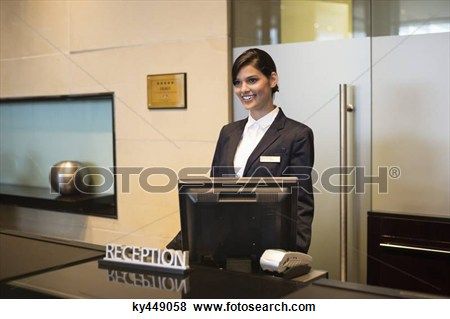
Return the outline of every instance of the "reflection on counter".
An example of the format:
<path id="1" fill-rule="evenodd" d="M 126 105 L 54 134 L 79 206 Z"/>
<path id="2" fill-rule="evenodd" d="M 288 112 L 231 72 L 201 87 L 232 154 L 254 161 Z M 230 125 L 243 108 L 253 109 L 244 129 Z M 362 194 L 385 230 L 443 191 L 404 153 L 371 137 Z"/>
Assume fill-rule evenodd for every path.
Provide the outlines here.
<path id="1" fill-rule="evenodd" d="M 107 272 L 109 282 L 116 282 L 133 286 L 138 287 L 150 288 L 154 288 L 167 291 L 174 291 L 181 292 L 185 294 L 189 292 L 189 278 L 185 278 L 173 276 L 167 276 L 152 274 L 138 273 L 126 271 L 117 270 L 113 269 L 108 269 Z"/>

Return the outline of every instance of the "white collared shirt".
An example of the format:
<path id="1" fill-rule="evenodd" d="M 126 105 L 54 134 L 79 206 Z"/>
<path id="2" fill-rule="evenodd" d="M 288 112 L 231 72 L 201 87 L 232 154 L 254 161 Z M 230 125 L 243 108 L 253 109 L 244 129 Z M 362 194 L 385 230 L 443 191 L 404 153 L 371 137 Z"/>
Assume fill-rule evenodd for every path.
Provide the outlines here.
<path id="1" fill-rule="evenodd" d="M 245 167 L 249 157 L 256 147 L 268 129 L 275 119 L 279 112 L 279 108 L 275 107 L 272 111 L 264 116 L 258 120 L 253 119 L 250 114 L 242 135 L 241 140 L 237 148 L 234 159 L 234 168 L 235 172 L 238 177 L 242 177 Z"/>

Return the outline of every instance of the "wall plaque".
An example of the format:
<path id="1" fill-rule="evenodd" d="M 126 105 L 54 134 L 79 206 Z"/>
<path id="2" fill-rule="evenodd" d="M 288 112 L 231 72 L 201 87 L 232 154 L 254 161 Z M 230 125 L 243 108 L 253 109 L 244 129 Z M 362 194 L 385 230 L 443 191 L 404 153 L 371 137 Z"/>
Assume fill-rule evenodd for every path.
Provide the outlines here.
<path id="1" fill-rule="evenodd" d="M 162 109 L 185 108 L 187 107 L 186 98 L 186 73 L 178 73 L 174 74 L 167 74 L 147 75 L 147 87 L 148 109 Z"/>

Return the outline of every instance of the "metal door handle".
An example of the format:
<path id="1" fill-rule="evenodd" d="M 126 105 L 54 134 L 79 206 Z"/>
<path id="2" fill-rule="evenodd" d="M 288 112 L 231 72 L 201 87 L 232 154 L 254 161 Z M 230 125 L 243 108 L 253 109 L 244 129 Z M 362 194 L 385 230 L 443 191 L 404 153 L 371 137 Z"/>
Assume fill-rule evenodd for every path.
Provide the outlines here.
<path id="1" fill-rule="evenodd" d="M 450 254 L 450 251 L 448 250 L 434 249 L 421 247 L 404 245 L 398 244 L 380 243 L 379 246 L 403 250 L 410 250 L 421 251 L 438 253 L 445 254 Z"/>
<path id="2" fill-rule="evenodd" d="M 339 84 L 340 104 L 340 277 L 341 281 L 347 281 L 347 218 L 348 210 L 347 203 L 348 195 L 346 190 L 347 182 L 347 174 L 346 170 L 348 166 L 347 151 L 348 153 L 347 138 L 347 112 L 351 112 L 354 110 L 354 106 L 348 103 L 349 86 L 346 84 Z"/>

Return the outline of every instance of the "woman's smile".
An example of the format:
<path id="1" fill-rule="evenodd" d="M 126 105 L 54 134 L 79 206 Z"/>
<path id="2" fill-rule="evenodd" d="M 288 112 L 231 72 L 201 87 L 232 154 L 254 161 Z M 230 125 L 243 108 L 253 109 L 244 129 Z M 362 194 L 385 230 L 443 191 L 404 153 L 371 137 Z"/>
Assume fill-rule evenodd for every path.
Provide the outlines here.
<path id="1" fill-rule="evenodd" d="M 244 94 L 246 95 L 241 95 L 243 102 L 247 102 L 252 101 L 255 96 L 256 98 L 256 95 L 254 94 Z"/>

